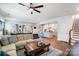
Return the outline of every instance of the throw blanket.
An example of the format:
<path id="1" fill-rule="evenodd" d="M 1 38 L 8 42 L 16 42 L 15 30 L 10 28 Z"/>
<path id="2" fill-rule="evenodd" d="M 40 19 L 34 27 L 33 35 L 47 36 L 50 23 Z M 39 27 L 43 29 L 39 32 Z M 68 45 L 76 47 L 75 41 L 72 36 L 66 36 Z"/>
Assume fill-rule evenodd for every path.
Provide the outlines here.
<path id="1" fill-rule="evenodd" d="M 0 51 L 0 56 L 10 56 L 10 55 L 3 51 Z"/>

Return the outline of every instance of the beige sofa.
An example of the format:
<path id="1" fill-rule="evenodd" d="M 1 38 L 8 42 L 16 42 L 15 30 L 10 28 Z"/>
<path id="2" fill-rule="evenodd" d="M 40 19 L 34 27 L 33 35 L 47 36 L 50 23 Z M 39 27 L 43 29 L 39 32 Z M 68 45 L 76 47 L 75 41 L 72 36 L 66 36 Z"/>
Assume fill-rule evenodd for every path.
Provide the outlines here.
<path id="1" fill-rule="evenodd" d="M 17 55 L 16 50 L 23 48 L 26 43 L 32 41 L 33 41 L 32 36 L 32 34 L 28 34 L 24 35 L 26 34 L 22 34 L 20 35 L 16 35 L 16 42 L 10 44 L 5 46 L 1 46 L 0 48 L 1 50 L 6 52 L 10 55 L 12 56 L 16 56 Z"/>

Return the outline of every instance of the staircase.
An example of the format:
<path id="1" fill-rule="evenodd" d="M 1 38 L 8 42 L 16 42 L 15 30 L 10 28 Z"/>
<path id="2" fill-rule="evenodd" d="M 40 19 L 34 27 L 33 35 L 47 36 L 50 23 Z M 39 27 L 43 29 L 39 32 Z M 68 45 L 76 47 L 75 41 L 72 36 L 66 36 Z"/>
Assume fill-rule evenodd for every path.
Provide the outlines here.
<path id="1" fill-rule="evenodd" d="M 72 28 L 69 33 L 70 37 L 69 42 L 70 45 L 74 45 L 76 41 L 79 41 L 79 19 L 75 19 L 77 20 L 74 20 Z"/>

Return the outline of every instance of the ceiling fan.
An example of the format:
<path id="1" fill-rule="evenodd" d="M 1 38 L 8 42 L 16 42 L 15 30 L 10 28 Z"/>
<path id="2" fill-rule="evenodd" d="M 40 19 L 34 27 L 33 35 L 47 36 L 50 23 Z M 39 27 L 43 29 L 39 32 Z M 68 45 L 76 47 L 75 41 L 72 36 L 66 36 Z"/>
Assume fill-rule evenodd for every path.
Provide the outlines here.
<path id="1" fill-rule="evenodd" d="M 34 6 L 34 4 L 32 3 L 30 3 L 30 6 L 26 6 L 26 5 L 22 3 L 18 3 L 18 4 L 26 7 L 33 10 L 32 12 L 31 10 L 31 14 L 33 14 L 33 11 L 35 11 L 39 13 L 40 13 L 42 12 L 36 9 L 38 8 L 45 7 L 42 5 Z"/>

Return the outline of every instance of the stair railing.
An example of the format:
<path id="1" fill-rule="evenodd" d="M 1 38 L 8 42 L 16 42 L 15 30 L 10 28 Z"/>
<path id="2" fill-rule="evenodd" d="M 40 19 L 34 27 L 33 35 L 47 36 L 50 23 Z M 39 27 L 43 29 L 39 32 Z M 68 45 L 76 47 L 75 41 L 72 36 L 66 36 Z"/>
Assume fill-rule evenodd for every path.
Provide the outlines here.
<path id="1" fill-rule="evenodd" d="M 73 30 L 74 29 L 70 29 L 69 34 L 69 44 L 71 47 L 71 41 L 72 39 L 71 34 Z"/>
<path id="2" fill-rule="evenodd" d="M 71 43 L 72 37 L 71 36 L 72 32 L 74 29 L 75 24 L 76 22 L 75 23 L 76 20 L 73 21 L 72 29 L 70 29 L 69 34 L 69 44 L 71 47 Z"/>

